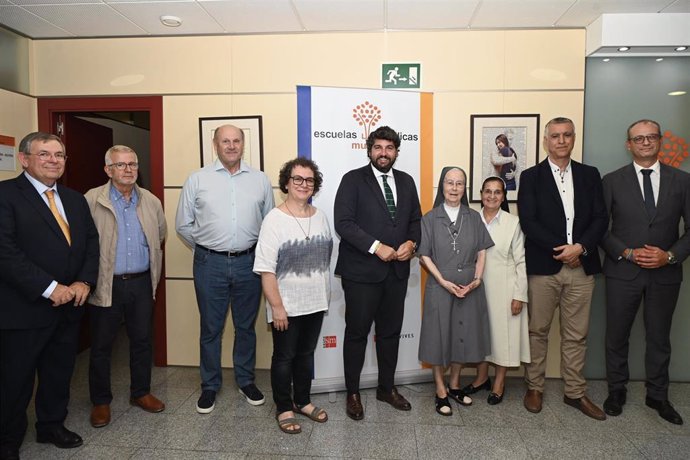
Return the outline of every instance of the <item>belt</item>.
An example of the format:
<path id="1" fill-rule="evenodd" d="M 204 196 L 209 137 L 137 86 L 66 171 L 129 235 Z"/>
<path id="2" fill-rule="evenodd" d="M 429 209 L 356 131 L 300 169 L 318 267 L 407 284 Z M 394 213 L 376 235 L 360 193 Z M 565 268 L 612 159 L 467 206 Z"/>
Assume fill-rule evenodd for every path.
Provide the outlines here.
<path id="1" fill-rule="evenodd" d="M 141 277 L 149 274 L 151 270 L 146 270 L 146 271 L 138 273 L 131 273 L 125 274 L 115 275 L 112 277 L 116 280 L 120 280 L 124 281 Z"/>
<path id="2" fill-rule="evenodd" d="M 210 253 L 220 255 L 227 257 L 237 257 L 249 254 L 255 250 L 256 244 L 245 250 L 236 252 L 230 251 L 217 251 L 210 249 L 196 243 L 197 248 Z"/>

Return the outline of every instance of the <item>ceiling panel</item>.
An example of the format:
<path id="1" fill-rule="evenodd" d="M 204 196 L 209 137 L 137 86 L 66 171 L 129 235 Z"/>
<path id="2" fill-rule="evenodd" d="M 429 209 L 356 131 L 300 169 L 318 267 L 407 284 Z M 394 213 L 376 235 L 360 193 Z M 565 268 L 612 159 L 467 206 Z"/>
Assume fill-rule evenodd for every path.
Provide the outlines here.
<path id="1" fill-rule="evenodd" d="M 387 28 L 392 29 L 437 29 L 464 28 L 468 26 L 473 13 L 480 2 L 476 0 L 387 0 Z"/>
<path id="2" fill-rule="evenodd" d="M 11 0 L 11 3 L 22 6 L 27 5 L 36 5 L 43 4 L 41 5 L 50 4 L 58 5 L 71 4 L 101 4 L 105 3 L 101 0 Z"/>
<path id="3" fill-rule="evenodd" d="M 145 31 L 126 19 L 112 8 L 104 4 L 70 4 L 68 5 L 39 5 L 25 6 L 24 8 L 31 12 L 76 35 L 86 37 L 104 36 L 145 35 Z"/>
<path id="4" fill-rule="evenodd" d="M 509 28 L 532 27 L 550 27 L 565 13 L 576 0 L 523 0 L 519 1 L 509 0 L 493 0 L 491 1 L 483 1 L 477 11 L 470 25 L 473 28 Z"/>
<path id="5" fill-rule="evenodd" d="M 380 30 L 385 27 L 384 14 L 384 0 L 292 0 L 307 31 L 323 31 L 327 30 L 338 31 L 361 30 Z"/>
<path id="6" fill-rule="evenodd" d="M 608 0 L 604 1 L 592 0 L 579 0 L 557 21 L 556 25 L 563 27 L 580 27 L 589 25 L 603 14 L 630 13 L 656 13 L 669 4 L 669 0 Z"/>
<path id="7" fill-rule="evenodd" d="M 212 34 L 224 33 L 223 28 L 196 2 L 147 2 L 130 3 L 122 2 L 115 3 L 111 1 L 109 5 L 150 34 L 157 35 Z M 183 22 L 179 27 L 168 27 L 163 25 L 160 20 L 161 15 L 172 15 L 181 18 Z"/>
<path id="8" fill-rule="evenodd" d="M 0 23 L 27 36 L 34 38 L 44 38 L 53 37 L 58 38 L 75 36 L 72 34 L 59 28 L 39 17 L 18 6 L 0 6 Z"/>
<path id="9" fill-rule="evenodd" d="M 289 0 L 255 0 L 251 2 L 244 0 L 200 0 L 200 5 L 219 22 L 226 32 L 233 33 L 289 32 L 302 31 L 303 27 L 295 13 Z"/>

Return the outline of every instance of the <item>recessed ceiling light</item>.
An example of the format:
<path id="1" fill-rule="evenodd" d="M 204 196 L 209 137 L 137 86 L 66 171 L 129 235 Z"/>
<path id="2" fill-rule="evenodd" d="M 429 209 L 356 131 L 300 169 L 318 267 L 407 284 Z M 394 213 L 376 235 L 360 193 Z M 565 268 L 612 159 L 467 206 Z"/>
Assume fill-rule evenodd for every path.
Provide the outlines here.
<path id="1" fill-rule="evenodd" d="M 182 24 L 182 20 L 179 17 L 170 15 L 164 15 L 159 17 L 162 24 L 168 27 L 178 27 Z"/>
<path id="2" fill-rule="evenodd" d="M 674 91 L 667 94 L 670 96 L 681 96 L 686 94 L 686 91 Z"/>
<path id="3" fill-rule="evenodd" d="M 675 48 L 675 51 L 683 51 L 687 50 L 687 46 L 679 46 Z"/>
<path id="4" fill-rule="evenodd" d="M 605 58 L 601 60 L 604 62 L 609 62 L 610 60 L 610 58 Z"/>
<path id="5" fill-rule="evenodd" d="M 624 46 L 618 48 L 618 51 L 623 52 L 629 51 L 630 49 L 630 47 Z"/>
<path id="6" fill-rule="evenodd" d="M 660 57 L 661 58 L 657 58 L 656 61 L 656 62 L 660 62 L 664 60 L 664 59 Z"/>

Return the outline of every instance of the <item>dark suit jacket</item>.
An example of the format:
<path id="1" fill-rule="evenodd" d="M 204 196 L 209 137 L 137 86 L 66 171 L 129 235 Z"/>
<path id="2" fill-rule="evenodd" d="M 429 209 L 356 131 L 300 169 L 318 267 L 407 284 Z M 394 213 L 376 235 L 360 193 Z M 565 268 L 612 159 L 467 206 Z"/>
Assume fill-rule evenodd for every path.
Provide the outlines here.
<path id="1" fill-rule="evenodd" d="M 31 183 L 22 174 L 15 178 L 0 182 L 0 329 L 22 329 L 46 327 L 58 319 L 58 315 L 68 315 L 69 319 L 79 320 L 84 307 L 76 308 L 71 302 L 54 309 L 50 300 L 43 298 L 42 294 L 52 281 L 67 285 L 75 281 L 86 281 L 94 286 L 97 280 L 99 257 L 98 234 L 85 199 L 81 194 L 58 184 L 58 191 L 69 223 L 72 242 L 70 246 L 50 210 Z"/>
<path id="2" fill-rule="evenodd" d="M 341 239 L 335 273 L 343 278 L 359 282 L 372 283 L 383 281 L 387 275 L 392 263 L 395 270 L 396 276 L 402 279 L 409 277 L 409 261 L 385 263 L 375 255 L 368 252 L 373 243 L 377 240 L 396 249 L 408 239 L 419 244 L 421 236 L 421 211 L 415 183 L 411 176 L 403 172 L 391 169 L 395 179 L 397 199 L 395 220 L 391 219 L 384 197 L 370 164 L 361 168 L 350 171 L 343 178 L 338 189 L 334 204 L 334 226 Z"/>
<path id="3" fill-rule="evenodd" d="M 606 254 L 604 265 L 604 274 L 609 277 L 625 280 L 632 280 L 644 269 L 635 264 L 619 258 L 626 248 L 637 248 L 649 244 L 674 253 L 679 262 L 673 265 L 667 265 L 651 271 L 657 282 L 667 284 L 682 282 L 682 263 L 690 254 L 690 174 L 660 163 L 660 182 L 656 213 L 652 221 L 648 218 L 641 189 L 632 163 L 606 175 L 603 180 L 604 199 L 611 216 L 611 226 L 604 238 L 601 245 Z M 681 216 L 684 222 L 684 235 L 679 238 L 679 225 Z"/>
<path id="4" fill-rule="evenodd" d="M 553 248 L 567 243 L 566 226 L 566 219 L 561 198 L 547 158 L 540 163 L 526 170 L 521 174 L 518 195 L 519 216 L 521 226 L 525 235 L 525 250 L 527 273 L 531 275 L 551 275 L 559 272 L 563 264 L 553 258 Z M 597 247 L 608 226 L 608 217 L 604 203 L 600 175 L 597 169 L 571 160 L 574 194 L 574 204 L 573 243 L 580 243 L 587 249 L 588 255 L 580 257 L 584 271 L 589 275 L 601 272 L 601 263 Z"/>

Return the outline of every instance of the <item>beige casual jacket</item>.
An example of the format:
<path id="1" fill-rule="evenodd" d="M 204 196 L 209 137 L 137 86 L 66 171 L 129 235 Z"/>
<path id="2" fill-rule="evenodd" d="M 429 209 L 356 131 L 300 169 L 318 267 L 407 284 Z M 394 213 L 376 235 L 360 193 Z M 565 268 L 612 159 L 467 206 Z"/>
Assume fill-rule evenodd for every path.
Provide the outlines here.
<path id="1" fill-rule="evenodd" d="M 99 272 L 97 284 L 90 294 L 88 302 L 94 306 L 110 307 L 112 303 L 112 288 L 116 254 L 117 234 L 117 226 L 116 215 L 110 197 L 111 181 L 105 185 L 89 190 L 85 196 L 99 234 L 100 252 Z M 167 226 L 161 202 L 157 197 L 147 190 L 134 185 L 139 197 L 136 211 L 148 244 L 150 256 L 150 267 L 152 286 L 154 297 L 161 274 L 162 260 L 162 245 L 167 235 Z"/>

